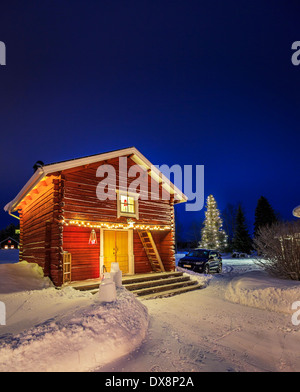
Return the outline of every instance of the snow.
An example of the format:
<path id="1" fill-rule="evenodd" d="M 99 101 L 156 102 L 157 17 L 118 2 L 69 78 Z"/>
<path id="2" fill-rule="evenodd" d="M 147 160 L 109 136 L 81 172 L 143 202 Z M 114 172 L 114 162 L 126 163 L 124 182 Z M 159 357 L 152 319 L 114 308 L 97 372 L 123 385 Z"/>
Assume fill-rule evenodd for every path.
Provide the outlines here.
<path id="1" fill-rule="evenodd" d="M 290 314 L 294 313 L 292 307 L 292 303 L 300 299 L 300 282 L 291 280 L 278 279 L 271 277 L 256 264 L 254 258 L 247 258 L 241 259 L 231 258 L 227 256 L 223 257 L 223 263 L 222 284 L 227 286 L 224 292 L 224 298 L 229 301 L 251 307 Z M 205 288 L 209 284 L 211 280 L 218 280 L 218 275 L 209 275 L 199 274 L 176 267 L 177 269 L 192 276 L 200 282 Z M 183 255 L 177 257 L 178 261 Z M 221 286 L 221 281 L 218 285 Z"/>
<path id="2" fill-rule="evenodd" d="M 300 345 L 300 326 L 293 325 L 289 309 L 294 301 L 300 300 L 300 288 L 297 282 L 275 279 L 268 276 L 254 264 L 254 259 L 234 259 L 224 258 L 225 271 L 221 274 L 206 275 L 185 271 L 191 276 L 204 283 L 205 289 L 193 291 L 177 296 L 164 299 L 143 300 L 143 303 L 147 306 L 150 318 L 149 331 L 146 339 L 139 349 L 127 356 L 106 366 L 98 368 L 99 372 L 113 372 L 117 371 L 128 372 L 195 372 L 270 371 L 275 372 L 300 371 L 300 356 L 298 352 Z M 277 291 L 276 300 L 269 304 L 273 291 Z M 280 299 L 281 294 L 287 307 L 282 305 Z M 260 289 L 260 296 L 256 295 Z"/>
<path id="3" fill-rule="evenodd" d="M 50 280 L 43 277 L 43 271 L 41 267 L 34 263 L 28 263 L 25 261 L 19 263 L 13 264 L 4 264 L 0 265 L 0 294 L 10 293 L 30 290 L 34 290 L 41 289 L 53 286 Z"/>
<path id="4" fill-rule="evenodd" d="M 117 300 L 111 303 L 100 302 L 98 295 L 78 291 L 70 287 L 59 290 L 53 287 L 50 281 L 42 276 L 41 271 L 37 265 L 24 262 L 11 265 L 0 265 L 0 300 L 6 305 L 6 326 L 0 326 L 0 371 L 88 371 L 112 361 L 119 357 L 127 354 L 139 346 L 145 337 L 148 326 L 148 313 L 146 307 L 129 292 L 122 287 L 117 289 Z"/>
<path id="5" fill-rule="evenodd" d="M 254 271 L 243 274 L 244 275 L 233 278 L 228 285 L 228 289 L 226 290 L 225 297 L 227 300 L 248 306 L 255 307 L 261 309 L 265 309 L 277 312 L 288 313 L 294 313 L 291 307 L 292 303 L 300 299 L 300 282 L 277 279 L 269 277 L 264 271 Z"/>
<path id="6" fill-rule="evenodd" d="M 0 299 L 6 306 L 7 317 L 6 326 L 0 326 L 0 371 L 147 371 L 151 372 L 162 371 L 190 372 L 207 371 L 300 371 L 300 357 L 296 349 L 300 344 L 300 327 L 292 324 L 292 304 L 300 299 L 300 282 L 276 279 L 269 276 L 257 266 L 253 258 L 235 259 L 224 256 L 222 274 L 205 275 L 181 270 L 203 284 L 203 289 L 163 299 L 138 300 L 123 287 L 117 287 L 117 300 L 113 302 L 101 302 L 99 295 L 81 292 L 69 287 L 58 290 L 43 276 L 42 271 L 36 264 L 21 263 L 0 265 Z M 176 260 L 183 256 L 178 254 Z"/>
<path id="7" fill-rule="evenodd" d="M 112 278 L 110 277 L 108 278 L 106 277 L 100 287 L 98 294 L 98 300 L 101 302 L 113 302 L 117 299 L 116 285 Z"/>

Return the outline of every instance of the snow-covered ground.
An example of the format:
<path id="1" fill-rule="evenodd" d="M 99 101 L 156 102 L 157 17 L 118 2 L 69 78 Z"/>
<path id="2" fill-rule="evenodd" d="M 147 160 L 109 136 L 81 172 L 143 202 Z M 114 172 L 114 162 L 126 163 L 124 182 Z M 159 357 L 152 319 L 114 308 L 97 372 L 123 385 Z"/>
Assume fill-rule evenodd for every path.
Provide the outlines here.
<path id="1" fill-rule="evenodd" d="M 137 372 L 141 371 L 152 372 L 192 372 L 271 371 L 300 372 L 300 325 L 295 325 L 292 321 L 292 303 L 300 300 L 300 282 L 295 282 L 271 278 L 256 266 L 253 259 L 231 259 L 226 256 L 223 260 L 225 269 L 222 274 L 207 275 L 185 272 L 201 282 L 205 288 L 165 299 L 144 300 L 143 303 L 147 306 L 150 317 L 149 331 L 146 339 L 139 349 L 122 359 L 99 369 L 100 373 L 107 371 Z M 299 314 L 296 319 L 300 319 Z"/>
<path id="2" fill-rule="evenodd" d="M 300 371 L 300 356 L 297 351 L 300 346 L 300 326 L 292 324 L 293 303 L 300 300 L 300 282 L 272 279 L 256 266 L 253 259 L 233 259 L 223 257 L 223 274 L 206 275 L 189 272 L 192 277 L 202 282 L 205 288 L 168 298 L 137 301 L 134 296 L 123 288 L 117 289 L 117 300 L 113 303 L 101 303 L 98 296 L 68 288 L 56 290 L 37 265 L 22 263 L 0 265 L 0 300 L 6 304 L 6 325 L 0 325 L 0 371 L 56 371 L 131 371 L 135 372 L 172 371 Z"/>
<path id="3" fill-rule="evenodd" d="M 99 296 L 81 292 L 69 287 L 61 290 L 54 288 L 49 280 L 43 277 L 41 269 L 35 264 L 23 263 L 0 265 L 0 300 L 6 305 L 6 325 L 0 325 L 0 371 L 89 371 L 98 366 L 104 365 L 130 352 L 140 345 L 146 335 L 148 324 L 148 313 L 146 307 L 124 288 L 117 289 L 117 301 L 109 303 L 99 302 Z"/>
<path id="4" fill-rule="evenodd" d="M 226 255 L 223 259 L 223 270 L 221 275 L 206 275 L 194 273 L 177 267 L 177 269 L 189 274 L 207 286 L 212 281 L 214 285 L 223 292 L 224 298 L 229 301 L 262 309 L 291 314 L 296 311 L 292 308 L 292 303 L 299 300 L 300 302 L 300 282 L 296 281 L 272 278 L 255 263 L 255 259 L 251 258 L 237 259 L 233 259 Z M 184 255 L 180 254 L 176 258 L 176 263 Z"/>

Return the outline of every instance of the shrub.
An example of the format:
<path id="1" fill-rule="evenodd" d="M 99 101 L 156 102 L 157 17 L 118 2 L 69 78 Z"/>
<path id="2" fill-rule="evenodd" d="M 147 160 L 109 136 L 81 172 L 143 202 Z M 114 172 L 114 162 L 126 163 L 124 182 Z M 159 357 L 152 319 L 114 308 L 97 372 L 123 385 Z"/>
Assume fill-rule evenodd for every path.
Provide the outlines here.
<path id="1" fill-rule="evenodd" d="M 269 226 L 265 226 L 259 229 L 255 238 L 254 239 L 254 246 L 257 251 L 258 256 L 256 262 L 259 265 L 269 273 L 274 276 L 285 279 L 300 280 L 300 221 L 296 221 L 294 222 L 280 222 Z"/>

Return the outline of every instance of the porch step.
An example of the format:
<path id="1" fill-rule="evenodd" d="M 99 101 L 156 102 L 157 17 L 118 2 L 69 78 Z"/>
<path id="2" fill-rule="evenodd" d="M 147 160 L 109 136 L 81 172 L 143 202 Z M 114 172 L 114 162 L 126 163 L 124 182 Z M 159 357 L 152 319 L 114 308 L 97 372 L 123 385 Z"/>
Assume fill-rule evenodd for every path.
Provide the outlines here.
<path id="1" fill-rule="evenodd" d="M 187 280 L 189 281 L 182 281 L 177 283 L 169 284 L 165 284 L 158 286 L 151 287 L 137 290 L 133 290 L 132 292 L 138 296 L 143 296 L 143 297 L 150 294 L 155 294 L 168 291 L 172 291 L 176 289 L 190 287 L 188 286 L 193 286 L 197 284 L 197 282 L 192 280 Z"/>
<path id="2" fill-rule="evenodd" d="M 136 276 L 131 279 L 124 280 L 123 285 L 137 297 L 141 299 L 148 299 L 166 297 L 173 295 L 182 293 L 193 290 L 200 289 L 202 286 L 196 280 L 192 280 L 190 277 L 185 275 L 181 272 L 175 272 L 171 273 L 155 273 L 147 275 L 143 277 Z"/>
<path id="3" fill-rule="evenodd" d="M 167 279 L 173 277 L 179 277 L 183 276 L 183 272 L 179 272 L 175 271 L 173 272 L 150 273 L 146 274 L 139 274 L 131 276 L 124 276 L 122 280 L 122 284 L 125 286 L 130 284 L 142 282 L 153 281 L 163 279 Z"/>
<path id="4" fill-rule="evenodd" d="M 134 283 L 128 284 L 127 283 L 123 286 L 125 287 L 130 291 L 137 292 L 142 289 L 145 289 L 159 286 L 164 285 L 168 285 L 180 282 L 186 282 L 190 280 L 190 278 L 188 277 L 178 276 L 180 277 L 175 277 L 160 279 L 151 280 Z"/>
<path id="5" fill-rule="evenodd" d="M 202 288 L 202 285 L 195 280 L 191 280 L 190 276 L 183 275 L 183 272 L 165 272 L 161 273 L 154 273 L 122 277 L 122 285 L 140 299 L 148 299 L 166 297 L 173 295 L 184 293 L 188 291 L 194 290 Z M 98 292 L 100 282 L 91 282 L 80 285 L 72 286 L 76 289 L 89 292 L 94 294 Z"/>
<path id="6" fill-rule="evenodd" d="M 143 299 L 152 299 L 159 298 L 168 297 L 184 293 L 195 290 L 200 289 L 203 287 L 202 285 L 196 282 L 195 284 L 175 289 L 163 291 L 161 292 L 155 292 L 150 294 L 144 295 L 139 298 Z"/>
<path id="7" fill-rule="evenodd" d="M 87 283 L 80 285 L 71 285 L 74 289 L 82 291 L 91 291 L 89 292 L 95 291 L 95 292 L 99 290 L 100 281 L 99 279 L 99 282 L 91 283 Z"/>

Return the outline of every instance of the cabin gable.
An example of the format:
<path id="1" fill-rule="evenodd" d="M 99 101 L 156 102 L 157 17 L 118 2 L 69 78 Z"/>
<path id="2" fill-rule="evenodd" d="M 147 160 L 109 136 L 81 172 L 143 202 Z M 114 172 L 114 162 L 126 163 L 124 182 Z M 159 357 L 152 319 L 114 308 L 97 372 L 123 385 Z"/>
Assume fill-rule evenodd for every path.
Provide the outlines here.
<path id="1" fill-rule="evenodd" d="M 97 177 L 97 171 L 100 166 L 105 165 L 111 165 L 115 170 L 116 175 L 116 187 L 117 191 L 126 191 L 130 186 L 139 176 L 133 178 L 128 176 L 129 169 L 136 164 L 128 157 L 127 160 L 128 173 L 123 173 L 119 171 L 119 159 L 113 159 L 103 162 L 94 163 L 84 167 L 63 171 L 61 174 L 64 181 L 64 218 L 66 222 L 71 221 L 104 222 L 126 223 L 131 214 L 118 216 L 118 192 L 115 192 L 115 200 L 99 200 L 97 196 L 97 187 L 102 178 Z M 171 225 L 171 215 L 173 206 L 170 199 L 172 199 L 166 190 L 159 184 L 159 200 L 151 200 L 151 178 L 147 172 L 143 172 L 141 182 L 142 186 L 137 189 L 138 195 L 138 220 L 134 215 L 132 219 L 141 223 L 156 225 Z M 123 185 L 126 184 L 126 188 L 119 186 L 120 178 Z M 109 184 L 114 189 L 115 184 Z M 147 193 L 144 192 L 147 188 Z"/>

